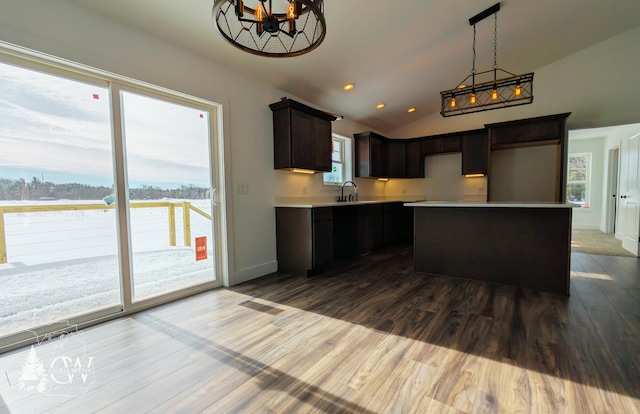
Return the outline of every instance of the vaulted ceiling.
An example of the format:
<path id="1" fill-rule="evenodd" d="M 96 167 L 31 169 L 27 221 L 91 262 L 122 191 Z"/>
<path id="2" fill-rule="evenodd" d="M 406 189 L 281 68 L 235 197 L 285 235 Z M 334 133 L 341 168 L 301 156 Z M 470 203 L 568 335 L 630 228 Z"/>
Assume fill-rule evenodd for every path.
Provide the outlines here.
<path id="1" fill-rule="evenodd" d="M 212 22 L 213 0 L 160 1 L 156 0 L 65 0 L 188 50 L 331 111 L 384 132 L 440 111 L 440 91 L 453 88 L 471 72 L 473 31 L 467 19 L 495 4 L 496 0 L 407 0 L 403 1 L 325 0 L 324 8 L 327 24 L 326 40 L 315 51 L 299 57 L 279 59 L 250 55 L 231 46 L 218 34 Z M 637 0 L 503 0 L 498 17 L 498 66 L 516 74 L 530 72 L 640 25 L 640 5 Z M 477 70 L 487 70 L 493 67 L 493 19 L 485 19 L 477 25 Z M 354 91 L 346 92 L 341 88 L 348 82 L 356 83 Z M 379 101 L 388 105 L 382 111 L 374 108 Z M 412 115 L 406 112 L 410 106 L 418 108 Z M 247 5 L 257 0 L 244 0 Z"/>

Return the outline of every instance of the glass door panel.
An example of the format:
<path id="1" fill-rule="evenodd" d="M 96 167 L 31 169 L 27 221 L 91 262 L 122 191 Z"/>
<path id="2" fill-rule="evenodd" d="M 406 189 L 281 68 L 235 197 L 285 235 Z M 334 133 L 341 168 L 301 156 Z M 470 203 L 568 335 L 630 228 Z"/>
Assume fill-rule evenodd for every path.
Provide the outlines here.
<path id="1" fill-rule="evenodd" d="M 58 322 L 67 322 L 73 317 L 121 305 L 116 218 L 113 206 L 106 206 L 102 199 L 113 192 L 112 140 L 111 136 L 108 86 L 86 83 L 0 62 L 0 191 L 0 331 L 0 337 L 21 333 Z"/>
<path id="2" fill-rule="evenodd" d="M 123 125 L 129 198 L 130 236 L 131 241 L 133 302 L 169 293 L 215 280 L 214 245 L 213 237 L 210 147 L 210 111 L 190 107 L 163 99 L 122 91 Z"/>

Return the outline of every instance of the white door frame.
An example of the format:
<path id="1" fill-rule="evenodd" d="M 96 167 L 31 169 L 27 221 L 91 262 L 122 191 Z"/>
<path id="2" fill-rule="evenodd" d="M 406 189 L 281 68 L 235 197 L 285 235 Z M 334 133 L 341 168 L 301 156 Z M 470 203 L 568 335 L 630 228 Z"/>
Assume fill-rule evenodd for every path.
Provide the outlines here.
<path id="1" fill-rule="evenodd" d="M 616 233 L 616 217 L 618 209 L 619 173 L 619 146 L 614 147 L 616 148 L 609 149 L 608 156 L 607 194 L 606 209 L 605 233 Z"/>

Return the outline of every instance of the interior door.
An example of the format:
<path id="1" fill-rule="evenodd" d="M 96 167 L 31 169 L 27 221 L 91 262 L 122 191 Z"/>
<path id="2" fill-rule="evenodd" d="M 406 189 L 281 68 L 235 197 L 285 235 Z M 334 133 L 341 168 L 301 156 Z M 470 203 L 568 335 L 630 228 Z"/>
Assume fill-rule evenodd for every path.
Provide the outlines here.
<path id="1" fill-rule="evenodd" d="M 637 134 L 622 140 L 620 156 L 621 161 L 620 166 L 620 178 L 619 205 L 619 226 L 617 230 L 619 230 L 623 247 L 637 256 L 639 251 L 640 217 L 640 202 L 639 198 L 640 182 L 640 133 Z"/>

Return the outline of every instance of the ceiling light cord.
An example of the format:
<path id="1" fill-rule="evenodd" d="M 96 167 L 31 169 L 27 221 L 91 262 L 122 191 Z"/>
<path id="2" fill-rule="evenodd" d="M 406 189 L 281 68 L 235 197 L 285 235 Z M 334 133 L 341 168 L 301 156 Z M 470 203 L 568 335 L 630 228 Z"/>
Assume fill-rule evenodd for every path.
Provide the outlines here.
<path id="1" fill-rule="evenodd" d="M 493 67 L 494 73 L 494 81 L 496 81 L 497 77 L 497 70 L 498 68 L 497 61 L 497 14 L 496 12 L 494 15 L 494 63 Z"/>
<path id="2" fill-rule="evenodd" d="M 475 78 L 476 70 L 475 66 L 476 62 L 476 26 L 474 23 L 473 28 L 473 49 L 472 76 L 472 85 L 475 85 Z"/>

